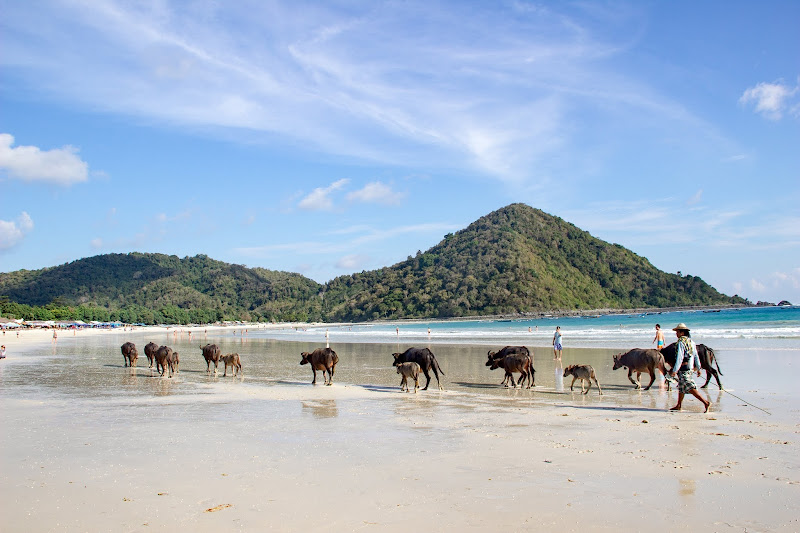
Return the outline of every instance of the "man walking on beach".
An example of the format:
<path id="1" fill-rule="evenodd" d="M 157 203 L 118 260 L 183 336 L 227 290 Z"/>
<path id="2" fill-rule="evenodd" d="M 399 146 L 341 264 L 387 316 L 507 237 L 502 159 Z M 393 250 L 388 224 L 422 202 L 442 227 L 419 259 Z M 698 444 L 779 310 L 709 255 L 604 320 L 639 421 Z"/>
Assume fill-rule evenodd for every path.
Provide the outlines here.
<path id="1" fill-rule="evenodd" d="M 665 344 L 665 337 L 663 332 L 660 327 L 660 323 L 655 325 L 656 333 L 653 343 L 657 342 L 657 350 L 661 351 Z"/>
<path id="2" fill-rule="evenodd" d="M 708 412 L 710 402 L 705 400 L 698 392 L 692 376 L 692 371 L 696 370 L 698 376 L 701 376 L 701 368 L 696 346 L 690 337 L 690 330 L 684 323 L 680 323 L 673 329 L 676 333 L 678 339 L 677 346 L 676 363 L 670 374 L 674 377 L 677 375 L 678 379 L 678 400 L 676 406 L 670 410 L 677 411 L 681 410 L 683 400 L 686 393 L 690 393 L 704 404 L 704 412 Z"/>
<path id="3" fill-rule="evenodd" d="M 553 339 L 554 359 L 556 360 L 560 360 L 562 355 L 562 335 L 560 331 L 560 326 L 557 326 L 554 335 Z"/>

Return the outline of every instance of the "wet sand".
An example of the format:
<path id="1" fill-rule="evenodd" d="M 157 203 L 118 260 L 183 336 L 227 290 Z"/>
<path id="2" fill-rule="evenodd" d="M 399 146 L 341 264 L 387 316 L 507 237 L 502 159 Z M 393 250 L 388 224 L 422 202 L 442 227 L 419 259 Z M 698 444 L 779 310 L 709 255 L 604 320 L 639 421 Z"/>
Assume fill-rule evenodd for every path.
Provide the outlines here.
<path id="1" fill-rule="evenodd" d="M 0 477 L 0 531 L 278 531 L 407 530 L 424 527 L 440 530 L 635 530 L 668 531 L 686 525 L 703 530 L 800 530 L 799 395 L 790 382 L 800 351 L 719 352 L 724 385 L 748 402 L 768 410 L 771 416 L 711 386 L 701 393 L 712 401 L 712 412 L 703 415 L 699 401 L 687 396 L 682 413 L 667 412 L 678 396 L 657 386 L 648 391 L 634 391 L 624 370 L 611 371 L 611 350 L 565 349 L 563 364 L 588 363 L 595 367 L 604 394 L 571 392 L 549 350 L 535 350 L 536 389 L 504 389 L 498 385 L 503 375 L 484 366 L 487 346 L 431 346 L 445 373 L 440 392 L 434 379 L 428 392 L 401 393 L 390 353 L 409 347 L 401 344 L 331 344 L 340 357 L 332 386 L 312 385 L 309 366 L 299 366 L 299 353 L 319 345 L 208 334 L 177 337 L 167 332 L 137 331 L 71 337 L 60 333 L 58 342 L 6 343 L 10 358 L 0 362 L 0 446 L 3 450 Z M 124 368 L 119 346 L 130 339 L 141 351 L 148 340 L 175 347 L 181 355 L 180 373 L 172 379 L 155 376 L 142 353 L 135 369 Z M 245 373 L 238 378 L 208 375 L 198 345 L 216 341 L 224 352 L 240 352 Z"/>

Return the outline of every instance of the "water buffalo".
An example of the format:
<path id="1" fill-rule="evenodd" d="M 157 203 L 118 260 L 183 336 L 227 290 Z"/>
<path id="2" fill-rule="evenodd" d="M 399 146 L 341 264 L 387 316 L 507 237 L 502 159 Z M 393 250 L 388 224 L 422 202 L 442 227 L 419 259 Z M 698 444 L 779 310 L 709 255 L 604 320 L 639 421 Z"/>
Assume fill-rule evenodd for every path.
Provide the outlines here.
<path id="1" fill-rule="evenodd" d="M 200 347 L 202 351 L 202 354 L 207 364 L 207 373 L 210 373 L 210 364 L 213 362 L 215 366 L 214 374 L 217 374 L 218 370 L 218 365 L 221 355 L 221 351 L 219 347 L 215 344 L 207 344 L 206 346 Z"/>
<path id="2" fill-rule="evenodd" d="M 123 356 L 125 367 L 135 367 L 138 356 L 138 351 L 134 343 L 130 342 L 125 342 L 121 347 L 121 352 Z"/>
<path id="3" fill-rule="evenodd" d="M 171 378 L 175 366 L 175 362 L 177 358 L 177 354 L 174 354 L 172 349 L 167 346 L 161 346 L 155 351 L 154 356 L 156 365 L 156 369 L 159 373 L 160 377 L 164 375 L 169 367 L 169 377 Z"/>
<path id="4" fill-rule="evenodd" d="M 614 365 L 613 370 L 623 367 L 629 368 L 628 376 L 629 380 L 634 384 L 636 389 L 642 388 L 639 382 L 640 375 L 645 372 L 649 373 L 651 377 L 650 383 L 643 390 L 647 390 L 651 387 L 656 377 L 655 370 L 658 369 L 666 377 L 667 372 L 665 368 L 664 357 L 660 351 L 653 349 L 640 349 L 636 348 L 629 351 L 623 354 L 618 354 L 613 356 Z M 632 375 L 634 371 L 638 372 L 636 381 L 633 380 Z"/>
<path id="5" fill-rule="evenodd" d="M 397 366 L 402 363 L 409 362 L 416 362 L 420 367 L 426 378 L 426 386 L 421 390 L 427 390 L 430 382 L 430 371 L 432 370 L 437 379 L 438 389 L 443 390 L 439 380 L 439 373 L 444 374 L 433 353 L 427 348 L 409 348 L 404 353 L 392 353 L 394 359 L 393 366 Z"/>
<path id="6" fill-rule="evenodd" d="M 415 385 L 415 394 L 419 387 L 419 382 L 418 377 L 420 373 L 420 366 L 414 362 L 405 362 L 397 365 L 397 373 L 401 375 L 401 391 L 405 390 L 410 393 L 410 388 L 408 385 L 408 378 L 413 378 Z"/>
<path id="7" fill-rule="evenodd" d="M 176 374 L 180 371 L 178 370 L 179 364 L 179 354 L 177 351 L 173 351 L 171 355 L 167 359 L 167 364 L 169 368 L 170 374 L 170 378 L 174 372 Z"/>
<path id="8" fill-rule="evenodd" d="M 565 378 L 569 375 L 574 376 L 569 390 L 573 390 L 574 383 L 577 379 L 581 379 L 581 390 L 583 394 L 588 394 L 591 387 L 591 380 L 593 380 L 597 386 L 600 395 L 602 395 L 602 391 L 598 381 L 597 381 L 595 372 L 592 366 L 588 365 L 570 365 L 564 369 L 563 376 Z M 584 393 L 584 381 L 585 381 L 589 384 Z"/>
<path id="9" fill-rule="evenodd" d="M 144 347 L 145 354 L 147 357 L 149 364 L 149 368 L 152 368 L 154 363 L 154 357 L 155 351 L 157 351 L 159 347 L 156 343 L 150 342 Z"/>
<path id="10" fill-rule="evenodd" d="M 503 359 L 495 359 L 490 367 L 491 371 L 497 368 L 502 368 L 505 370 L 506 384 L 507 387 L 509 379 L 512 387 L 517 387 L 513 377 L 513 372 L 517 372 L 521 373 L 519 380 L 520 387 L 523 387 L 527 378 L 528 382 L 527 388 L 531 387 L 533 383 L 533 376 L 535 372 L 533 368 L 530 356 L 519 354 L 506 355 Z"/>
<path id="11" fill-rule="evenodd" d="M 240 357 L 238 353 L 231 353 L 221 357 L 221 359 L 224 363 L 224 372 L 223 377 L 227 377 L 227 368 L 230 366 L 234 372 L 234 376 L 238 375 L 242 368 L 240 360 Z"/>
<path id="12" fill-rule="evenodd" d="M 313 379 L 312 384 L 316 384 L 316 371 L 321 369 L 325 385 L 332 385 L 332 377 L 335 371 L 335 366 L 338 362 L 338 356 L 333 349 L 327 347 L 325 348 L 319 348 L 310 353 L 305 352 L 300 353 L 302 358 L 300 365 L 310 364 L 313 372 Z M 326 381 L 326 371 L 329 376 Z"/>
<path id="13" fill-rule="evenodd" d="M 721 382 L 719 377 L 722 373 L 718 365 L 718 360 L 713 350 L 709 347 L 703 344 L 696 344 L 699 359 L 701 364 L 701 368 L 705 370 L 707 379 L 705 383 L 701 388 L 707 388 L 712 375 L 714 377 L 720 389 L 722 389 Z M 675 342 L 661 349 L 661 352 L 665 358 L 665 363 L 669 364 L 671 368 L 675 368 L 677 356 L 677 343 Z M 716 364 L 717 368 L 713 368 L 712 364 Z"/>
<path id="14" fill-rule="evenodd" d="M 488 351 L 488 359 L 485 365 L 491 367 L 494 361 L 505 358 L 507 356 L 516 354 L 528 356 L 531 362 L 530 367 L 533 370 L 533 352 L 524 346 L 507 346 L 496 352 L 492 351 Z M 535 378 L 533 372 L 527 376 L 531 384 L 535 387 Z M 500 385 L 506 384 L 508 380 L 508 376 L 506 375 Z"/>

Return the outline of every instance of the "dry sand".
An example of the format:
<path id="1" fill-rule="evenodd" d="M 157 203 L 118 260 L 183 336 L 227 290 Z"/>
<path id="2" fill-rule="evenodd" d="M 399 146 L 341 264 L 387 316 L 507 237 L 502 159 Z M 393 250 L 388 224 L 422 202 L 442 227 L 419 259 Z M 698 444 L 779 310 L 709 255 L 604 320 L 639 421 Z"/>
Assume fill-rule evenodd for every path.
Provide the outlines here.
<path id="1" fill-rule="evenodd" d="M 798 397 L 791 379 L 800 351 L 720 353 L 726 387 L 772 414 L 768 415 L 711 386 L 704 395 L 713 401 L 711 413 L 703 415 L 698 401 L 687 397 L 683 413 L 668 413 L 677 393 L 654 388 L 649 391 L 633 391 L 623 371 L 611 372 L 606 350 L 565 350 L 564 363 L 589 362 L 596 367 L 605 395 L 572 393 L 559 382 L 559 369 L 545 350 L 536 360 L 537 386 L 533 391 L 499 388 L 500 375 L 484 368 L 486 347 L 433 346 L 446 374 L 443 392 L 432 388 L 415 394 L 399 393 L 399 377 L 389 365 L 395 345 L 333 345 L 342 358 L 331 387 L 310 385 L 311 371 L 297 364 L 306 344 L 240 338 L 234 341 L 225 329 L 192 334 L 149 329 L 130 332 L 60 332 L 57 344 L 50 332 L 5 335 L 9 358 L 0 362 L 0 465 L 0 531 L 405 531 L 422 528 L 441 530 L 672 530 L 685 527 L 706 531 L 800 531 L 800 462 L 797 457 L 800 423 Z M 181 373 L 173 379 L 155 377 L 142 353 L 137 369 L 124 369 L 118 345 L 130 339 L 141 348 L 150 339 L 175 346 L 181 353 Z M 244 375 L 236 378 L 207 375 L 197 344 L 216 342 L 243 355 Z"/>

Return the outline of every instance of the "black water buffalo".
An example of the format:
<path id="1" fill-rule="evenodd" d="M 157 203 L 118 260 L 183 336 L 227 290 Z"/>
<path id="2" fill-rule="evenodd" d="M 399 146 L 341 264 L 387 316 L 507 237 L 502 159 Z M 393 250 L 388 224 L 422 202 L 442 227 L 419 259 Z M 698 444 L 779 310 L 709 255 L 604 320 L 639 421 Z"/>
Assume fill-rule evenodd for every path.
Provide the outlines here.
<path id="1" fill-rule="evenodd" d="M 134 343 L 130 342 L 125 342 L 121 347 L 121 352 L 123 356 L 125 367 L 135 367 L 138 356 L 138 351 Z"/>
<path id="2" fill-rule="evenodd" d="M 524 346 L 507 346 L 496 352 L 492 351 L 488 351 L 488 359 L 485 365 L 491 367 L 495 360 L 502 359 L 509 355 L 513 355 L 516 354 L 528 356 L 531 362 L 530 367 L 533 371 L 533 352 Z M 528 377 L 530 383 L 535 387 L 535 369 Z M 501 383 L 502 386 L 508 382 L 508 375 L 506 375 Z"/>
<path id="3" fill-rule="evenodd" d="M 563 376 L 565 378 L 570 375 L 572 375 L 573 379 L 569 390 L 573 390 L 574 383 L 577 379 L 581 379 L 581 390 L 583 394 L 588 394 L 591 387 L 591 381 L 593 379 L 598 388 L 600 396 L 602 394 L 602 390 L 596 378 L 596 373 L 591 365 L 571 365 L 564 369 Z M 584 392 L 584 381 L 588 382 L 588 386 Z"/>
<path id="4" fill-rule="evenodd" d="M 215 366 L 214 373 L 217 374 L 218 370 L 218 365 L 221 355 L 221 351 L 219 347 L 215 344 L 207 344 L 206 346 L 200 347 L 202 351 L 202 354 L 207 364 L 207 373 L 210 373 L 210 364 L 213 362 Z"/>
<path id="5" fill-rule="evenodd" d="M 167 346 L 161 346 L 155 351 L 154 356 L 156 365 L 156 369 L 159 373 L 160 376 L 163 376 L 169 367 L 169 377 L 172 377 L 176 356 L 171 348 Z"/>
<path id="6" fill-rule="evenodd" d="M 316 371 L 321 369 L 325 385 L 332 385 L 332 377 L 335 372 L 335 365 L 338 363 L 339 357 L 333 349 L 327 347 L 325 348 L 319 348 L 310 353 L 305 352 L 300 353 L 302 358 L 300 365 L 310 364 L 313 372 L 313 379 L 312 384 L 316 384 Z M 326 371 L 329 376 L 326 381 Z"/>
<path id="7" fill-rule="evenodd" d="M 159 347 L 156 343 L 150 342 L 144 347 L 145 356 L 146 354 L 149 364 L 149 368 L 152 368 L 154 363 L 154 357 L 155 351 L 157 351 Z"/>
<path id="8" fill-rule="evenodd" d="M 426 378 L 426 386 L 421 390 L 427 390 L 430 382 L 430 371 L 432 370 L 437 379 L 438 389 L 443 390 L 439 380 L 439 373 L 444 374 L 433 353 L 427 348 L 410 348 L 402 353 L 393 353 L 393 366 L 397 366 L 402 363 L 409 362 L 416 362 L 420 367 Z"/>
<path id="9" fill-rule="evenodd" d="M 634 384 L 636 389 L 642 388 L 639 382 L 640 375 L 645 372 L 649 373 L 651 378 L 650 383 L 643 390 L 648 390 L 652 385 L 656 378 L 655 370 L 659 369 L 666 378 L 666 373 L 664 358 L 660 351 L 653 349 L 640 349 L 636 348 L 629 351 L 623 354 L 618 354 L 613 356 L 614 363 L 613 370 L 623 367 L 629 368 L 628 376 L 629 380 Z M 632 375 L 634 371 L 638 372 L 636 381 L 633 380 Z"/>
<path id="10" fill-rule="evenodd" d="M 408 384 L 408 378 L 413 378 L 415 385 L 415 394 L 419 387 L 419 381 L 418 377 L 420 373 L 420 366 L 414 362 L 405 362 L 397 365 L 397 374 L 401 374 L 401 392 L 405 390 L 410 393 L 410 388 Z"/>
<path id="11" fill-rule="evenodd" d="M 230 365 L 235 377 L 241 371 L 242 367 L 240 360 L 240 357 L 238 353 L 231 353 L 221 357 L 221 360 L 224 364 L 224 372 L 223 377 L 227 377 L 227 369 Z"/>
<path id="12" fill-rule="evenodd" d="M 533 368 L 531 356 L 522 354 L 512 354 L 500 359 L 495 359 L 491 364 L 490 369 L 503 368 L 505 371 L 505 382 L 507 387 L 509 379 L 512 387 L 517 387 L 513 377 L 513 372 L 517 372 L 521 373 L 519 380 L 519 386 L 523 388 L 527 377 L 528 383 L 527 388 L 531 387 L 533 383 L 533 376 L 535 372 Z"/>
<path id="13" fill-rule="evenodd" d="M 722 389 L 721 382 L 719 377 L 722 373 L 719 367 L 717 358 L 713 349 L 703 344 L 696 344 L 699 359 L 701 364 L 701 368 L 705 370 L 707 379 L 705 383 L 701 388 L 707 388 L 712 375 L 714 377 L 720 389 Z M 677 353 L 677 341 L 661 349 L 661 352 L 666 363 L 670 365 L 670 368 L 675 368 Z M 715 363 L 717 368 L 712 368 Z"/>

